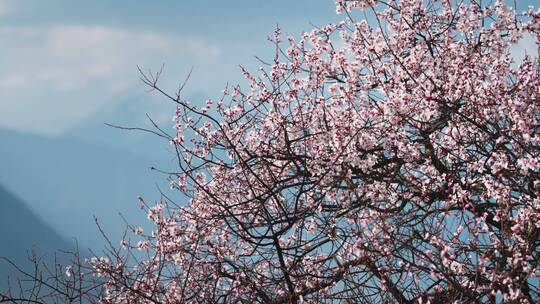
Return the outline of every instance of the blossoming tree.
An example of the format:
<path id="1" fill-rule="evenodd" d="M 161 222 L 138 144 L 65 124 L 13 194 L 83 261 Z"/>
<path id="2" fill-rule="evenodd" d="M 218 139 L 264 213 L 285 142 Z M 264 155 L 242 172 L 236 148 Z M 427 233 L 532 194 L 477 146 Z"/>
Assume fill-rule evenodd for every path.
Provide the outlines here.
<path id="1" fill-rule="evenodd" d="M 518 64 L 509 49 L 523 39 L 540 41 L 540 11 L 531 8 L 523 13 L 499 0 L 488 5 L 481 1 L 437 0 L 340 1 L 336 5 L 344 21 L 316 28 L 297 37 L 283 37 L 278 28 L 271 40 L 276 49 L 273 61 L 256 73 L 243 70 L 247 84 L 227 87 L 222 98 L 198 107 L 160 88 L 157 75 L 143 74 L 143 81 L 178 104 L 175 120 L 175 134 L 169 138 L 178 156 L 178 172 L 168 174 L 171 186 L 187 197 L 186 203 L 176 205 L 166 197 L 156 206 L 147 206 L 148 218 L 155 223 L 155 230 L 148 234 L 136 230 L 142 241 L 132 244 L 126 241 L 109 256 L 82 263 L 99 281 L 101 293 L 93 299 L 106 303 L 465 303 L 502 302 L 529 303 L 540 301 L 540 69 L 537 57 L 527 56 Z M 67 281 L 86 280 L 69 272 Z M 145 258 L 134 258 L 135 248 L 145 253 Z"/>

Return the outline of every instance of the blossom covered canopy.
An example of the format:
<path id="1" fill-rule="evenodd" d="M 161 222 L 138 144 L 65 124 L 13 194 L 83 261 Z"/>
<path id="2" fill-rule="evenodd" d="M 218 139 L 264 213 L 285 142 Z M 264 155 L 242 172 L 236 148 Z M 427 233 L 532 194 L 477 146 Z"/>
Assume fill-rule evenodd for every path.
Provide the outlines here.
<path id="1" fill-rule="evenodd" d="M 243 69 L 247 84 L 227 87 L 221 99 L 196 107 L 181 98 L 162 91 L 153 75 L 145 75 L 145 82 L 178 103 L 174 135 L 169 138 L 178 155 L 178 172 L 170 174 L 171 186 L 190 199 L 181 208 L 166 199 L 146 211 L 156 228 L 136 245 L 122 244 L 126 248 L 138 248 L 149 254 L 135 266 L 126 261 L 129 255 L 92 260 L 93 271 L 106 279 L 102 303 L 402 303 L 503 302 L 530 303 L 540 300 L 539 278 L 540 230 L 540 76 L 538 58 L 526 56 L 522 63 L 515 63 L 509 48 L 525 38 L 540 41 L 540 11 L 533 8 L 521 13 L 501 1 L 494 2 L 437 0 L 343 1 L 336 2 L 344 21 L 314 29 L 297 37 L 283 37 L 278 28 L 272 41 L 276 51 L 272 62 L 255 74 Z"/>

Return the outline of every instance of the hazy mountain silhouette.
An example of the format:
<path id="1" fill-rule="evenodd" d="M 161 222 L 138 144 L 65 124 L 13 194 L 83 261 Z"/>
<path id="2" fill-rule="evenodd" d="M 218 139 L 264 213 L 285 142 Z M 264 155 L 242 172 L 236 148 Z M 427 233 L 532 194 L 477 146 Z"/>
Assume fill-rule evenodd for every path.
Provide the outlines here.
<path id="1" fill-rule="evenodd" d="M 156 130 L 147 115 L 167 133 L 172 134 L 172 120 L 176 107 L 173 102 L 158 94 L 147 94 L 132 95 L 120 102 L 113 102 L 104 106 L 95 113 L 75 125 L 64 133 L 64 137 L 72 137 L 82 142 L 110 147 L 116 149 L 129 150 L 132 154 L 149 158 L 155 161 L 162 159 L 170 149 L 166 141 L 155 135 L 146 132 L 121 130 L 105 125 L 105 123 L 126 127 L 135 127 Z M 201 93 L 196 93 L 187 98 L 192 104 L 204 104 L 206 97 Z"/>
<path id="2" fill-rule="evenodd" d="M 125 229 L 125 224 L 118 213 L 122 212 L 129 222 L 143 225 L 148 222 L 144 214 L 139 210 L 137 196 L 141 195 L 150 203 L 161 198 L 155 184 L 168 189 L 165 177 L 147 169 L 161 161 L 134 156 L 129 150 L 124 150 L 82 142 L 75 139 L 46 137 L 0 129 L 0 183 L 17 196 L 26 202 L 28 207 L 42 218 L 44 222 L 67 238 L 77 237 L 80 243 L 93 248 L 102 248 L 103 241 L 94 222 L 93 215 L 97 216 L 104 229 L 116 240 Z M 163 166 L 171 168 L 174 157 L 170 156 L 171 163 L 164 156 Z"/>
<path id="3" fill-rule="evenodd" d="M 42 219 L 29 209 L 23 201 L 11 193 L 0 184 L 0 256 L 8 258 L 22 267 L 28 266 L 27 254 L 34 248 L 39 255 L 45 254 L 52 256 L 57 250 L 68 250 L 72 249 L 74 244 L 61 236 L 53 229 L 46 224 Z M 17 272 L 4 261 L 0 261 L 0 287 L 4 284 L 6 275 L 13 275 Z"/>
<path id="4" fill-rule="evenodd" d="M 122 213 L 130 223 L 144 226 L 148 224 L 145 214 L 138 208 L 137 196 L 141 195 L 150 203 L 159 199 L 158 184 L 163 191 L 169 190 L 165 176 L 148 170 L 150 166 L 174 170 L 174 157 L 168 144 L 165 140 L 143 132 L 119 130 L 106 126 L 105 122 L 124 126 L 148 128 L 152 127 L 145 114 L 147 113 L 168 132 L 172 131 L 172 116 L 176 105 L 154 94 L 133 95 L 123 101 L 108 104 L 57 138 L 19 132 L 0 128 L 0 183 L 3 188 L 1 199 L 9 194 L 11 204 L 0 205 L 0 215 L 5 217 L 12 213 L 16 214 L 28 212 L 38 220 L 25 216 L 30 220 L 10 222 L 3 221 L 2 232 L 11 231 L 19 224 L 19 233 L 1 236 L 0 255 L 16 252 L 26 253 L 34 243 L 40 248 L 43 243 L 45 250 L 60 248 L 67 243 L 48 241 L 40 236 L 57 230 L 56 239 L 67 239 L 71 244 L 73 238 L 77 238 L 82 247 L 86 246 L 98 250 L 104 243 L 92 216 L 97 216 L 101 225 L 113 239 L 118 238 L 125 229 L 125 224 L 118 213 Z M 201 103 L 205 100 L 203 94 L 195 94 L 188 99 L 195 103 Z M 45 227 L 39 230 L 27 222 Z M 28 229 L 33 229 L 41 233 L 30 233 Z"/>

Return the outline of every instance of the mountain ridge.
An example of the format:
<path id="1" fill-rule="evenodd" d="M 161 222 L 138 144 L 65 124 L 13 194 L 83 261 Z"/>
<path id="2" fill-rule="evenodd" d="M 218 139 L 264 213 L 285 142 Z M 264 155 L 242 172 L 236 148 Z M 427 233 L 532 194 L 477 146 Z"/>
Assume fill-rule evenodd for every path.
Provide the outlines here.
<path id="1" fill-rule="evenodd" d="M 137 196 L 144 196 L 148 202 L 160 199 L 160 195 L 155 185 L 159 185 L 167 180 L 164 176 L 151 171 L 148 167 L 160 164 L 165 167 L 173 164 L 166 158 L 159 160 L 150 160 L 133 154 L 129 151 L 95 144 L 85 143 L 74 138 L 62 137 L 48 137 L 0 129 L 0 169 L 0 184 L 16 196 L 21 198 L 34 213 L 39 215 L 48 225 L 61 233 L 64 238 L 77 238 L 83 244 L 92 248 L 101 248 L 104 241 L 100 235 L 93 217 L 97 217 L 104 230 L 115 240 L 121 236 L 127 226 L 118 214 L 122 213 L 130 223 L 143 225 L 147 222 L 144 213 L 139 210 Z"/>
<path id="2" fill-rule="evenodd" d="M 44 254 L 51 255 L 60 250 L 72 250 L 74 244 L 63 237 L 55 230 L 45 223 L 43 219 L 29 208 L 20 198 L 13 194 L 0 184 L 0 238 L 2 241 L 0 248 L 0 257 L 7 258 L 19 266 L 22 267 L 28 266 L 27 256 L 31 250 L 35 250 L 40 255 Z M 4 260 L 0 260 L 0 285 L 5 282 L 5 275 L 16 275 L 17 271 Z"/>

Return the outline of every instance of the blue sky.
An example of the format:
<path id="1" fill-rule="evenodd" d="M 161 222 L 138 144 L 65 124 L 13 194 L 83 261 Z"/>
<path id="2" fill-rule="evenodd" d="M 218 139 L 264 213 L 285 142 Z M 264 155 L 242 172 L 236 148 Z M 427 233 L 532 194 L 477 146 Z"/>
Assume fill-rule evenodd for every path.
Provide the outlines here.
<path id="1" fill-rule="evenodd" d="M 332 0 L 294 0 L 251 1 L 247 0 L 221 1 L 211 0 L 157 1 L 99 0 L 85 1 L 63 0 L 0 0 L 0 127 L 47 135 L 61 135 L 97 112 L 145 91 L 144 87 L 138 79 L 136 65 L 157 70 L 163 62 L 166 66 L 162 84 L 173 91 L 193 65 L 194 71 L 185 92 L 186 97 L 194 95 L 216 97 L 227 82 L 234 83 L 239 80 L 239 63 L 255 70 L 259 65 L 253 55 L 270 58 L 272 49 L 266 38 L 278 23 L 285 32 L 296 34 L 311 28 L 310 23 L 318 25 L 339 20 Z M 520 10 L 536 1 L 519 1 Z M 526 45 L 522 48 L 535 49 L 534 45 Z M 514 52 L 519 52 L 520 46 Z"/>
<path id="2" fill-rule="evenodd" d="M 337 20 L 333 0 L 301 1 L 109 1 L 104 0 L 84 1 L 56 0 L 0 0 L 0 108 L 0 127 L 41 134 L 60 135 L 101 109 L 146 90 L 138 79 L 137 66 L 156 69 L 163 63 L 166 67 L 162 85 L 173 90 L 193 66 L 194 71 L 185 92 L 186 96 L 194 95 L 217 96 L 226 82 L 236 82 L 239 78 L 238 64 L 258 68 L 254 55 L 269 57 L 271 47 L 266 38 L 278 23 L 286 32 L 297 34 L 311 27 L 310 22 L 318 25 Z"/>

